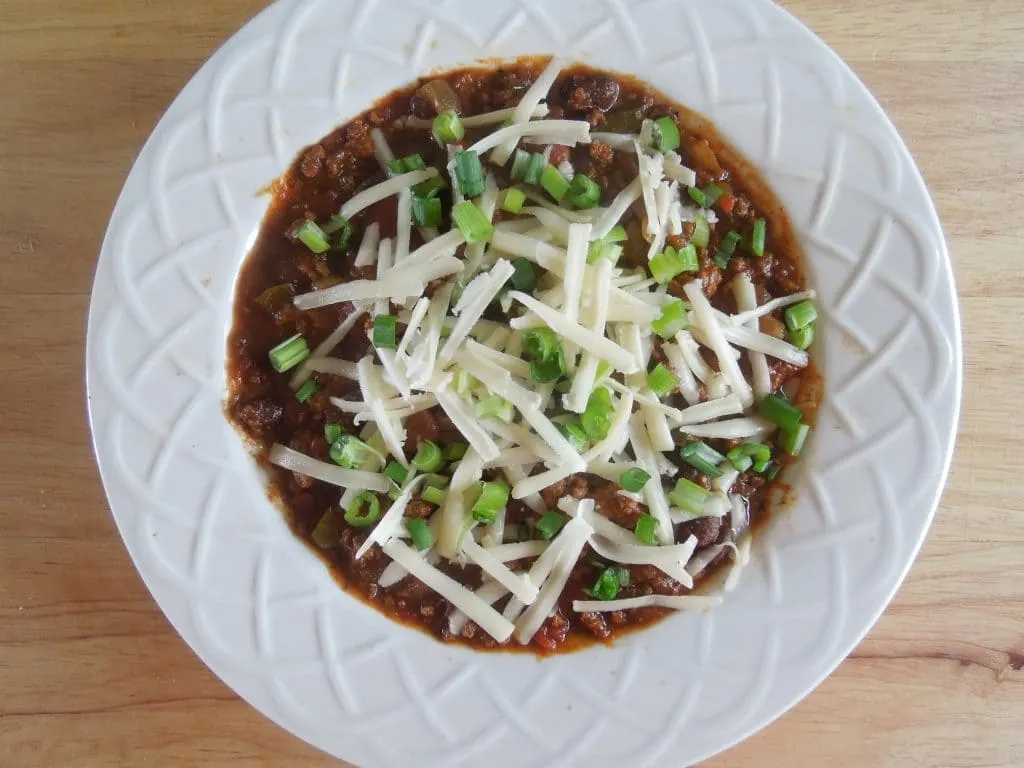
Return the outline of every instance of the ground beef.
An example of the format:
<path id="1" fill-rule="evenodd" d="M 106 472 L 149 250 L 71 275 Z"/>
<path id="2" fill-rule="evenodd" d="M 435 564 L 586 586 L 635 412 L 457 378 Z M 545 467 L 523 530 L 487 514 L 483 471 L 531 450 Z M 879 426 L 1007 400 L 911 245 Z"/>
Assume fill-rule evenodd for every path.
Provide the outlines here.
<path id="1" fill-rule="evenodd" d="M 640 516 L 645 513 L 643 505 L 618 493 L 621 489 L 620 484 L 609 482 L 598 490 L 595 496 L 595 507 L 600 514 L 621 526 L 632 530 Z"/>
<path id="2" fill-rule="evenodd" d="M 406 453 L 411 456 L 415 454 L 421 442 L 428 441 L 438 444 L 440 439 L 440 431 L 438 423 L 431 410 L 424 410 L 410 416 L 405 420 L 406 434 L 407 432 L 405 447 Z"/>
<path id="3" fill-rule="evenodd" d="M 268 434 L 280 421 L 284 414 L 284 410 L 280 404 L 268 398 L 261 398 L 245 404 L 235 410 L 235 417 L 245 425 L 257 433 L 263 435 Z"/>
<path id="4" fill-rule="evenodd" d="M 564 87 L 568 89 L 566 101 L 568 106 L 572 109 L 581 112 L 588 112 L 593 109 L 597 109 L 603 112 L 607 112 L 615 107 L 620 95 L 620 84 L 613 78 L 605 76 L 575 75 L 568 79 Z"/>
<path id="5" fill-rule="evenodd" d="M 565 640 L 571 627 L 570 623 L 558 608 L 542 625 L 534 636 L 533 641 L 543 650 L 549 652 L 556 650 Z"/>
<path id="6" fill-rule="evenodd" d="M 374 545 L 357 560 L 356 553 L 365 541 L 368 534 L 368 529 L 347 527 L 342 530 L 341 537 L 341 550 L 348 563 L 348 568 L 354 578 L 361 582 L 369 582 L 375 584 L 390 560 L 378 546 Z M 419 583 L 416 579 L 407 578 L 405 582 Z"/>
<path id="7" fill-rule="evenodd" d="M 690 535 L 696 536 L 698 550 L 716 543 L 722 528 L 723 519 L 719 517 L 709 516 L 689 521 L 678 526 L 676 533 L 677 540 L 684 543 Z"/>
<path id="8" fill-rule="evenodd" d="M 800 369 L 786 362 L 769 357 L 767 360 L 768 364 L 771 381 L 771 386 L 774 391 L 779 389 L 785 385 L 791 378 L 800 372 Z"/>
<path id="9" fill-rule="evenodd" d="M 594 141 L 588 147 L 588 152 L 596 167 L 600 168 L 604 168 L 611 164 L 614 160 L 615 154 L 615 150 L 609 145 L 599 141 Z"/>
<path id="10" fill-rule="evenodd" d="M 558 500 L 567 495 L 578 500 L 586 497 L 589 492 L 589 485 L 587 479 L 583 475 L 575 474 L 563 479 L 539 492 L 547 508 L 556 509 Z"/>
<path id="11" fill-rule="evenodd" d="M 435 511 L 436 507 L 425 501 L 417 499 L 410 501 L 404 513 L 405 517 L 413 519 L 424 519 L 428 517 Z"/>
<path id="12" fill-rule="evenodd" d="M 579 614 L 578 619 L 582 625 L 596 637 L 603 640 L 609 638 L 612 633 L 602 613 L 594 612 L 584 612 Z"/>
<path id="13" fill-rule="evenodd" d="M 322 170 L 326 156 L 326 150 L 322 145 L 318 144 L 311 147 L 303 154 L 299 163 L 299 169 L 302 175 L 311 179 L 316 177 Z"/>
<path id="14" fill-rule="evenodd" d="M 716 294 L 722 281 L 722 270 L 713 263 L 711 252 L 707 249 L 703 248 L 699 250 L 699 258 L 700 270 L 699 275 L 702 282 L 705 295 L 710 299 Z M 686 281 L 690 280 L 687 276 Z"/>

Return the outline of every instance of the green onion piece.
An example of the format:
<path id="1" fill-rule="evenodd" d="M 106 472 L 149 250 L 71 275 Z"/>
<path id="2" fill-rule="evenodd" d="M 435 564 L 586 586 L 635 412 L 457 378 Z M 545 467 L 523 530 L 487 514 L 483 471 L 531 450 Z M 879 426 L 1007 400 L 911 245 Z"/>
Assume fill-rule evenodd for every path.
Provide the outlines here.
<path id="1" fill-rule="evenodd" d="M 393 349 L 397 347 L 396 331 L 397 325 L 397 317 L 392 315 L 378 315 L 374 317 L 373 324 L 372 339 L 374 347 L 380 349 Z"/>
<path id="2" fill-rule="evenodd" d="M 600 384 L 610 375 L 614 372 L 614 367 L 610 364 L 604 361 L 601 361 L 598 366 L 595 376 L 595 384 Z"/>
<path id="3" fill-rule="evenodd" d="M 556 201 L 560 201 L 564 199 L 568 193 L 570 188 L 570 183 L 555 166 L 548 165 L 543 170 L 540 177 L 540 186 L 552 196 Z"/>
<path id="4" fill-rule="evenodd" d="M 434 542 L 434 538 L 426 521 L 422 519 L 409 519 L 404 522 L 406 528 L 415 547 L 420 551 L 426 550 L 433 546 Z"/>
<path id="5" fill-rule="evenodd" d="M 787 335 L 788 341 L 799 349 L 804 350 L 808 349 L 813 342 L 815 335 L 815 324 L 811 324 L 799 329 L 788 331 Z"/>
<path id="6" fill-rule="evenodd" d="M 405 173 L 404 158 L 394 158 L 389 164 L 388 169 L 392 175 L 399 175 Z"/>
<path id="7" fill-rule="evenodd" d="M 624 227 L 616 224 L 602 240 L 613 243 L 623 242 L 628 240 L 628 235 Z"/>
<path id="8" fill-rule="evenodd" d="M 530 156 L 530 160 L 525 174 L 522 180 L 526 183 L 535 185 L 540 183 L 541 177 L 546 164 L 546 161 L 543 153 L 534 153 Z"/>
<path id="9" fill-rule="evenodd" d="M 444 475 L 430 473 L 425 475 L 425 482 L 427 487 L 432 487 L 443 490 L 449 487 L 451 479 Z"/>
<path id="10" fill-rule="evenodd" d="M 742 472 L 752 467 L 758 472 L 761 472 L 771 459 L 771 448 L 763 443 L 743 443 L 732 448 L 726 454 L 728 459 L 736 470 Z"/>
<path id="11" fill-rule="evenodd" d="M 479 156 L 475 151 L 460 151 L 456 152 L 454 170 L 460 191 L 468 198 L 476 197 L 483 193 L 485 186 L 485 181 Z"/>
<path id="12" fill-rule="evenodd" d="M 804 300 L 786 309 L 785 314 L 785 318 L 786 326 L 791 330 L 797 330 L 806 327 L 817 320 L 817 312 L 813 303 L 809 300 Z"/>
<path id="13" fill-rule="evenodd" d="M 673 247 L 669 246 L 653 257 L 648 264 L 651 275 L 660 285 L 665 285 L 671 282 L 675 277 L 683 272 L 683 265 L 678 253 Z"/>
<path id="14" fill-rule="evenodd" d="M 465 135 L 465 128 L 459 116 L 453 111 L 446 111 L 436 116 L 432 125 L 432 132 L 435 139 L 442 145 L 459 141 L 463 139 Z"/>
<path id="15" fill-rule="evenodd" d="M 637 538 L 642 542 L 649 545 L 658 545 L 657 528 L 659 524 L 657 518 L 647 514 L 643 514 L 638 519 L 636 523 L 634 532 Z"/>
<path id="16" fill-rule="evenodd" d="M 460 395 L 465 395 L 471 392 L 473 380 L 470 374 L 461 367 L 455 367 L 455 380 L 454 382 L 456 393 Z"/>
<path id="17" fill-rule="evenodd" d="M 766 469 L 770 467 L 772 463 L 770 460 L 763 460 L 758 458 L 753 460 L 751 469 L 758 473 L 764 473 Z"/>
<path id="18" fill-rule="evenodd" d="M 447 494 L 445 490 L 443 489 L 431 486 L 426 486 L 421 494 L 421 498 L 428 503 L 440 506 L 444 504 Z"/>
<path id="19" fill-rule="evenodd" d="M 369 491 L 363 491 L 354 498 L 344 515 L 345 522 L 354 527 L 366 527 L 377 522 L 381 516 L 381 504 L 379 498 L 373 493 Z"/>
<path id="20" fill-rule="evenodd" d="M 559 344 L 554 353 L 549 359 L 541 361 L 534 361 L 530 363 L 531 375 L 534 381 L 541 383 L 548 383 L 556 380 L 562 376 L 566 371 L 566 363 L 564 351 Z"/>
<path id="21" fill-rule="evenodd" d="M 713 258 L 714 265 L 720 269 L 724 270 L 728 268 L 730 256 L 721 251 L 717 251 Z"/>
<path id="22" fill-rule="evenodd" d="M 705 216 L 697 216 L 694 225 L 694 232 L 690 239 L 690 243 L 695 246 L 701 248 L 706 248 L 710 240 L 710 226 Z"/>
<path id="23" fill-rule="evenodd" d="M 329 236 L 330 245 L 332 250 L 340 250 L 347 247 L 352 234 L 353 229 L 349 219 L 338 214 L 334 214 L 326 225 L 322 227 L 323 231 Z"/>
<path id="24" fill-rule="evenodd" d="M 715 205 L 722 196 L 724 191 L 715 183 L 710 183 L 703 188 L 703 193 L 705 200 L 705 204 L 703 207 L 709 208 Z"/>
<path id="25" fill-rule="evenodd" d="M 461 231 L 469 244 L 483 243 L 490 239 L 493 233 L 493 226 L 478 207 L 470 201 L 466 200 L 456 204 L 452 210 L 452 219 L 457 228 Z"/>
<path id="26" fill-rule="evenodd" d="M 572 447 L 579 453 L 585 452 L 589 445 L 587 433 L 579 422 L 569 422 L 556 425 L 559 430 L 566 438 Z"/>
<path id="27" fill-rule="evenodd" d="M 438 195 L 441 190 L 448 187 L 447 181 L 439 174 L 429 178 L 413 187 L 412 190 L 414 196 L 425 197 L 433 197 Z"/>
<path id="28" fill-rule="evenodd" d="M 549 359 L 556 354 L 559 344 L 556 334 L 549 328 L 529 329 L 524 333 L 522 347 L 528 359 L 543 361 Z"/>
<path id="29" fill-rule="evenodd" d="M 494 521 L 499 511 L 505 507 L 508 501 L 510 489 L 508 485 L 499 481 L 482 483 L 480 493 L 471 510 L 474 519 L 482 523 L 490 523 Z"/>
<path id="30" fill-rule="evenodd" d="M 565 517 L 556 511 L 547 511 L 540 517 L 536 523 L 535 529 L 540 538 L 544 540 L 551 540 L 560 531 L 567 521 Z"/>
<path id="31" fill-rule="evenodd" d="M 648 374 L 647 381 L 649 388 L 660 398 L 664 398 L 672 392 L 678 387 L 678 379 L 674 373 L 662 363 L 660 363 Z"/>
<path id="32" fill-rule="evenodd" d="M 342 428 L 339 424 L 333 423 L 326 423 L 324 427 L 324 437 L 328 445 L 333 445 L 343 434 Z"/>
<path id="33" fill-rule="evenodd" d="M 680 478 L 673 489 L 668 495 L 669 501 L 676 506 L 694 515 L 700 515 L 711 494 L 708 490 L 694 482 L 684 478 Z"/>
<path id="34" fill-rule="evenodd" d="M 412 199 L 412 212 L 413 218 L 417 226 L 422 227 L 435 228 L 441 225 L 443 216 L 442 205 L 440 198 L 428 196 L 427 197 L 415 196 Z"/>
<path id="35" fill-rule="evenodd" d="M 521 190 L 514 187 L 506 189 L 501 208 L 505 211 L 514 214 L 520 214 L 525 203 L 526 199 L 525 193 Z"/>
<path id="36" fill-rule="evenodd" d="M 679 258 L 679 264 L 684 272 L 699 272 L 699 263 L 697 250 L 695 244 L 691 243 L 682 248 L 677 251 Z"/>
<path id="37" fill-rule="evenodd" d="M 616 265 L 624 252 L 624 248 L 616 242 L 610 241 L 607 237 L 591 242 L 588 247 L 588 263 L 594 264 L 603 259 L 610 261 L 613 266 Z"/>
<path id="38" fill-rule="evenodd" d="M 330 249 L 330 244 L 327 235 L 321 227 L 311 220 L 305 220 L 295 231 L 295 237 L 307 247 L 311 251 L 316 254 L 324 253 Z"/>
<path id="39" fill-rule="evenodd" d="M 601 189 L 598 184 L 583 173 L 577 173 L 569 184 L 568 197 L 571 204 L 580 209 L 587 209 L 596 207 L 600 203 L 601 195 Z"/>
<path id="40" fill-rule="evenodd" d="M 408 476 L 408 470 L 397 462 L 391 461 L 386 466 L 383 473 L 393 481 L 395 485 L 400 487 L 405 483 Z"/>
<path id="41" fill-rule="evenodd" d="M 311 539 L 321 549 L 330 549 L 340 546 L 342 530 L 341 526 L 343 518 L 334 507 L 329 507 L 310 534 Z"/>
<path id="42" fill-rule="evenodd" d="M 269 359 L 274 370 L 279 373 L 287 372 L 307 359 L 310 353 L 308 345 L 304 337 L 300 334 L 296 334 L 277 345 L 269 353 Z"/>
<path id="43" fill-rule="evenodd" d="M 702 208 L 707 208 L 707 198 L 703 191 L 696 187 L 688 187 L 687 191 L 689 196 L 696 204 Z"/>
<path id="44" fill-rule="evenodd" d="M 618 568 L 613 566 L 604 569 L 592 588 L 582 590 L 588 595 L 599 600 L 612 600 L 616 598 L 619 592 L 620 584 Z"/>
<path id="45" fill-rule="evenodd" d="M 722 240 L 719 246 L 719 251 L 724 252 L 729 255 L 733 255 L 737 246 L 742 239 L 740 233 L 733 231 L 729 231 Z"/>
<path id="46" fill-rule="evenodd" d="M 610 429 L 614 407 L 609 390 L 604 387 L 596 387 L 590 395 L 585 409 L 580 418 L 581 425 L 587 437 L 593 440 L 604 440 L 608 435 Z"/>
<path id="47" fill-rule="evenodd" d="M 684 302 L 678 299 L 662 306 L 662 314 L 652 323 L 652 327 L 656 334 L 663 339 L 668 339 L 673 337 L 680 331 L 688 327 L 687 312 Z"/>
<path id="48" fill-rule="evenodd" d="M 635 493 L 640 492 L 646 484 L 651 478 L 650 474 L 642 468 L 635 467 L 628 470 L 624 471 L 620 477 L 619 483 L 624 490 Z"/>
<path id="49" fill-rule="evenodd" d="M 762 218 L 758 218 L 755 222 L 751 238 L 751 248 L 753 253 L 759 257 L 763 257 L 765 249 L 767 229 L 767 225 L 766 220 Z"/>
<path id="50" fill-rule="evenodd" d="M 446 462 L 452 462 L 460 460 L 464 457 L 469 448 L 468 444 L 460 442 L 453 442 L 445 446 L 443 453 Z"/>
<path id="51" fill-rule="evenodd" d="M 792 456 L 799 456 L 801 453 L 806 440 L 811 430 L 808 424 L 798 424 L 794 429 L 783 429 L 779 439 L 780 447 L 788 454 Z"/>
<path id="52" fill-rule="evenodd" d="M 296 398 L 300 403 L 304 403 L 318 391 L 318 385 L 316 380 L 311 378 L 304 383 L 295 393 Z"/>
<path id="53" fill-rule="evenodd" d="M 510 173 L 513 181 L 525 181 L 528 170 L 530 166 L 532 155 L 525 150 L 516 148 Z"/>
<path id="54" fill-rule="evenodd" d="M 536 286 L 537 279 L 533 264 L 528 260 L 523 257 L 512 262 L 514 270 L 513 274 L 510 280 L 514 288 L 519 291 L 526 293 L 531 293 Z"/>
<path id="55" fill-rule="evenodd" d="M 614 566 L 614 568 L 618 582 L 621 587 L 629 587 L 631 580 L 631 576 L 629 568 L 624 566 Z"/>
<path id="56" fill-rule="evenodd" d="M 778 475 L 782 468 L 780 464 L 776 463 L 772 463 L 766 470 L 764 473 L 766 478 L 770 481 L 774 480 Z"/>
<path id="57" fill-rule="evenodd" d="M 514 419 L 514 410 L 512 404 L 499 395 L 494 394 L 486 397 L 478 402 L 475 407 L 476 416 L 482 419 L 497 419 L 509 423 Z"/>
<path id="58" fill-rule="evenodd" d="M 722 477 L 723 471 L 717 466 L 725 461 L 726 457 L 716 451 L 702 441 L 698 440 L 689 442 L 683 445 L 679 452 L 682 459 L 688 464 L 712 479 Z"/>
<path id="59" fill-rule="evenodd" d="M 397 175 L 420 170 L 425 170 L 426 166 L 424 160 L 419 153 L 400 158 L 394 159 L 389 165 L 389 169 L 391 173 Z"/>
<path id="60" fill-rule="evenodd" d="M 678 148 L 681 142 L 680 133 L 674 120 L 668 116 L 664 116 L 654 121 L 654 134 L 658 150 L 664 154 Z"/>
<path id="61" fill-rule="evenodd" d="M 432 473 L 438 471 L 444 464 L 443 456 L 440 448 L 434 442 L 427 440 L 422 440 L 412 461 L 413 466 L 420 471 L 426 473 Z"/>
<path id="62" fill-rule="evenodd" d="M 768 419 L 784 430 L 795 430 L 802 419 L 803 413 L 800 409 L 792 405 L 784 396 L 774 393 L 765 396 L 761 402 L 758 411 L 761 416 Z"/>
<path id="63" fill-rule="evenodd" d="M 356 436 L 343 434 L 330 445 L 329 456 L 332 461 L 343 468 L 354 469 L 361 467 L 371 455 L 371 450 L 367 444 Z"/>

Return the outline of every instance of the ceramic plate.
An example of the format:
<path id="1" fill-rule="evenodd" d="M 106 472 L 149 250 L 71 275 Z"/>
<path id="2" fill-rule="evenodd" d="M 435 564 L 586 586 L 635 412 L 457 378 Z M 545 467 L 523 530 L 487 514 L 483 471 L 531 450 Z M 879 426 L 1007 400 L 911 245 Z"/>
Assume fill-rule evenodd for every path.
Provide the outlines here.
<path id="1" fill-rule="evenodd" d="M 331 754 L 364 766 L 690 765 L 730 746 L 777 717 L 807 694 L 851 651 L 889 601 L 917 552 L 933 514 L 950 459 L 960 396 L 961 351 L 954 287 L 940 224 L 914 162 L 877 103 L 837 56 L 784 11 L 764 0 L 286 0 L 270 7 L 221 47 L 177 98 L 146 143 L 116 206 L 100 257 L 89 318 L 87 372 L 94 443 L 111 509 L 136 566 L 175 629 L 227 684 L 276 723 Z M 759 539 L 740 589 L 710 615 L 678 615 L 615 644 L 541 661 L 527 654 L 474 654 L 401 626 L 343 593 L 268 502 L 254 463 L 224 416 L 225 348 L 235 277 L 269 201 L 261 192 L 300 151 L 390 91 L 429 71 L 491 58 L 550 52 L 639 77 L 707 116 L 761 169 L 787 207 L 809 257 L 809 276 L 824 309 L 818 351 L 828 389 L 813 447 L 802 464 L 797 504 Z"/>

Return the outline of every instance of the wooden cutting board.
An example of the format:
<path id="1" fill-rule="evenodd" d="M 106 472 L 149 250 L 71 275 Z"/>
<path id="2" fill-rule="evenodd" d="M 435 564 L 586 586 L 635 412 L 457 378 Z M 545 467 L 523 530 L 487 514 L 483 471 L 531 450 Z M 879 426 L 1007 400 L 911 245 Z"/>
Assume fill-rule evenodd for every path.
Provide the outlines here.
<path id="1" fill-rule="evenodd" d="M 0 764 L 7 766 L 326 765 L 331 761 L 266 721 L 216 679 L 173 632 L 135 573 L 109 515 L 90 451 L 83 381 L 85 319 L 95 258 L 114 200 L 140 147 L 166 106 L 215 47 L 262 7 L 260 0 L 49 0 L 0 0 L 0 329 L 0 691 Z M 835 48 L 863 78 L 901 128 L 933 191 L 954 255 L 965 329 L 966 385 L 958 451 L 935 525 L 903 589 L 872 633 L 830 679 L 790 713 L 744 744 L 709 763 L 724 768 L 911 766 L 1023 766 L 1024 760 L 1024 481 L 1022 473 L 1024 322 L 1024 4 L 1013 0 L 874 0 L 788 0 L 784 4 Z"/>

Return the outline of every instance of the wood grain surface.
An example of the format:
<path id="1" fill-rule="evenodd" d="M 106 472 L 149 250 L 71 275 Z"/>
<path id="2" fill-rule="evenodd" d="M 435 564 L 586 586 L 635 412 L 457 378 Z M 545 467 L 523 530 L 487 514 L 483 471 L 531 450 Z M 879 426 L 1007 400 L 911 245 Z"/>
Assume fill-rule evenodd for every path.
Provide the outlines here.
<path id="1" fill-rule="evenodd" d="M 167 105 L 216 46 L 262 7 L 262 0 L 0 0 L 0 328 L 0 692 L 0 766 L 106 766 L 329 765 L 331 761 L 262 718 L 216 679 L 173 632 L 137 576 L 115 530 L 91 455 L 84 394 L 83 345 L 91 279 L 109 213 L 136 154 Z M 904 134 L 934 194 L 955 262 L 966 343 L 966 386 L 957 454 L 935 526 L 897 598 L 865 641 L 828 681 L 779 722 L 708 764 L 724 768 L 810 766 L 1019 767 L 1024 762 L 1024 481 L 1016 465 L 1021 459 L 1024 334 L 1024 128 L 1024 4 L 1017 0 L 786 0 L 785 5 L 833 46 L 868 84 Z"/>

